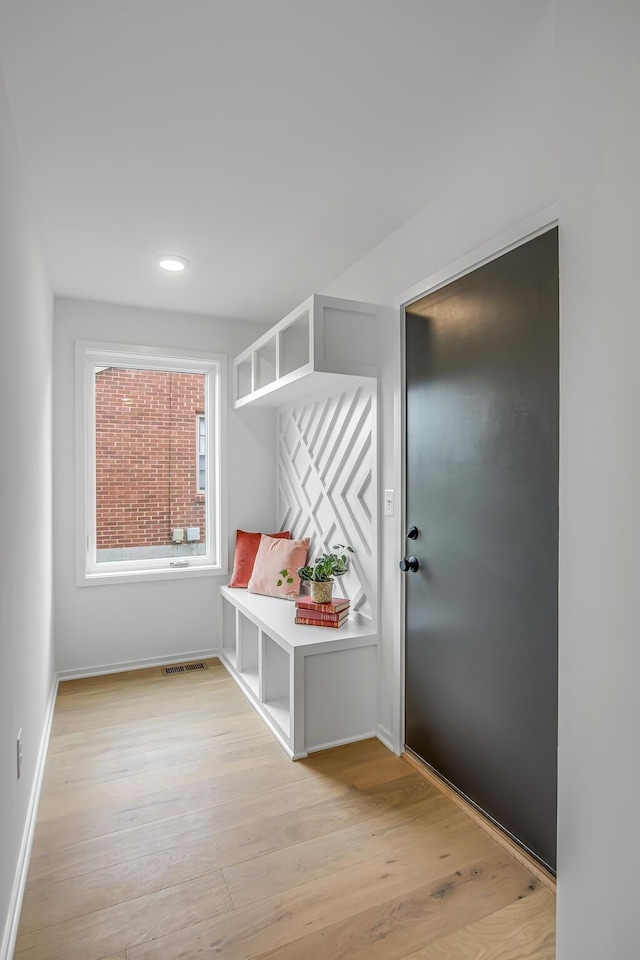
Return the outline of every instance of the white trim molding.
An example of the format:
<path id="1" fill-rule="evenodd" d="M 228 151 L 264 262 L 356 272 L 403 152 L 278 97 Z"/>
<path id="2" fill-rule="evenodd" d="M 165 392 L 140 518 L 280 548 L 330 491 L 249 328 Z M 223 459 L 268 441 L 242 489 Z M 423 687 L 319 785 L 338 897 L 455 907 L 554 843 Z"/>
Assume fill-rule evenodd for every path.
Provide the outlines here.
<path id="1" fill-rule="evenodd" d="M 395 748 L 392 732 L 381 724 L 378 724 L 375 735 L 391 752 L 398 753 Z"/>
<path id="2" fill-rule="evenodd" d="M 27 813 L 11 895 L 5 928 L 0 946 L 0 960 L 11 960 L 15 946 L 36 825 L 38 808 L 44 774 L 58 687 L 58 678 L 54 677 L 46 709 L 45 718 L 36 764 Z"/>
<path id="3" fill-rule="evenodd" d="M 121 662 L 74 670 L 58 671 L 58 677 L 59 682 L 113 674 L 141 669 L 191 662 L 197 660 L 205 660 L 218 657 L 219 648 L 210 648 L 189 653 L 182 652 L 174 655 L 167 655 L 132 661 Z"/>
<path id="4" fill-rule="evenodd" d="M 431 293 L 489 262 L 558 225 L 559 221 L 559 204 L 555 203 L 470 252 L 463 257 L 414 285 L 394 298 L 394 308 L 403 309 L 411 303 Z"/>
<path id="5" fill-rule="evenodd" d="M 76 457 L 76 585 L 82 586 L 223 574 L 227 573 L 227 553 L 224 547 L 227 541 L 226 478 L 227 356 L 220 354 L 83 341 L 76 341 L 75 385 Z M 207 440 L 205 511 L 207 532 L 205 553 L 173 556 L 96 560 L 96 416 L 95 373 L 109 367 L 122 367 L 128 369 L 200 374 L 205 377 L 205 409 Z"/>
<path id="6" fill-rule="evenodd" d="M 406 410 L 405 327 L 405 310 L 407 306 L 559 225 L 559 203 L 554 203 L 501 234 L 406 290 L 394 298 L 396 330 L 400 345 L 400 391 L 401 401 L 394 413 L 394 435 L 393 446 L 397 488 L 400 492 L 400 504 L 396 512 L 394 540 L 398 551 L 404 549 L 406 522 Z M 394 692 L 393 723 L 390 739 L 393 751 L 399 755 L 403 752 L 405 741 L 405 585 L 402 577 L 394 599 L 395 619 L 393 633 L 393 688 Z M 404 553 L 398 552 L 400 558 Z"/>

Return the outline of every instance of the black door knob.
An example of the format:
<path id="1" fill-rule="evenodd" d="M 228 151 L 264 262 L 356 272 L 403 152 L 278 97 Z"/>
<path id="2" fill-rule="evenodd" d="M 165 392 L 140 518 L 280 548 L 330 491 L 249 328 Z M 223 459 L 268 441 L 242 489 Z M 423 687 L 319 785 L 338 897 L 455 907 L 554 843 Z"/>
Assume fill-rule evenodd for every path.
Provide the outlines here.
<path id="1" fill-rule="evenodd" d="M 406 535 L 408 539 L 412 540 L 416 540 L 419 536 L 419 532 L 418 528 L 413 524 L 408 530 Z"/>
<path id="2" fill-rule="evenodd" d="M 408 558 L 404 557 L 399 564 L 401 571 L 406 573 L 408 571 L 412 572 L 416 572 L 419 568 L 419 562 L 416 557 L 412 556 Z"/>

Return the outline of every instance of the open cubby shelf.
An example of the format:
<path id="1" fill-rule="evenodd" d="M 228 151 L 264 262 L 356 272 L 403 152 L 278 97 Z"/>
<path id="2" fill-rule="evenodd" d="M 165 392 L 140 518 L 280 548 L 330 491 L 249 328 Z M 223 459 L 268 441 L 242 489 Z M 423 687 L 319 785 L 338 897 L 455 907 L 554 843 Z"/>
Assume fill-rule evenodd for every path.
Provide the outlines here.
<path id="1" fill-rule="evenodd" d="M 308 753 L 376 735 L 376 667 L 378 635 L 370 626 L 350 620 L 338 630 L 294 624 L 295 607 L 291 601 L 251 594 L 245 590 L 222 587 L 220 593 L 223 639 L 219 658 L 292 759 L 304 758 Z"/>
<path id="2" fill-rule="evenodd" d="M 247 405 L 276 406 L 336 385 L 337 379 L 347 376 L 372 377 L 377 376 L 378 324 L 381 308 L 371 304 L 328 297 L 314 294 L 233 360 L 234 408 Z"/>

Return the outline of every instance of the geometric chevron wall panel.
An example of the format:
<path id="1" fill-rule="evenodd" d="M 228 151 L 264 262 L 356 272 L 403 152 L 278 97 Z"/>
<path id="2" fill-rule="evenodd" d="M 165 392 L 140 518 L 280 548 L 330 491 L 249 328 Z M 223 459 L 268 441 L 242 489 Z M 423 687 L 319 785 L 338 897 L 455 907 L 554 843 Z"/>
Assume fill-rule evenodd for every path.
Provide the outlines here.
<path id="1" fill-rule="evenodd" d="M 310 560 L 340 543 L 348 544 L 354 549 L 348 573 L 334 582 L 334 595 L 350 597 L 352 613 L 375 625 L 377 618 L 378 574 L 378 487 L 376 386 L 374 381 L 365 385 L 349 385 L 345 390 L 278 410 L 278 522 L 280 529 L 290 529 L 294 538 L 310 537 Z"/>

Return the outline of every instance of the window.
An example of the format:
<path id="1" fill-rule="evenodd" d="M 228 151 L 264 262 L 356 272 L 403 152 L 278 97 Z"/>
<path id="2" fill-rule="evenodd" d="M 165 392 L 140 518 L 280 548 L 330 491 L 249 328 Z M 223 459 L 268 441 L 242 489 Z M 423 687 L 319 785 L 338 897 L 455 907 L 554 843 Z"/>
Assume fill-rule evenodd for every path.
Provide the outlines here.
<path id="1" fill-rule="evenodd" d="M 78 429 L 78 582 L 82 584 L 158 578 L 222 572 L 223 514 L 220 451 L 222 446 L 225 358 L 162 352 L 143 348 L 81 343 L 77 345 Z M 196 455 L 194 459 L 194 422 L 196 431 Z"/>
<path id="2" fill-rule="evenodd" d="M 197 492 L 202 495 L 206 490 L 206 419 L 204 415 L 197 415 L 197 461 L 196 465 L 197 477 Z"/>

